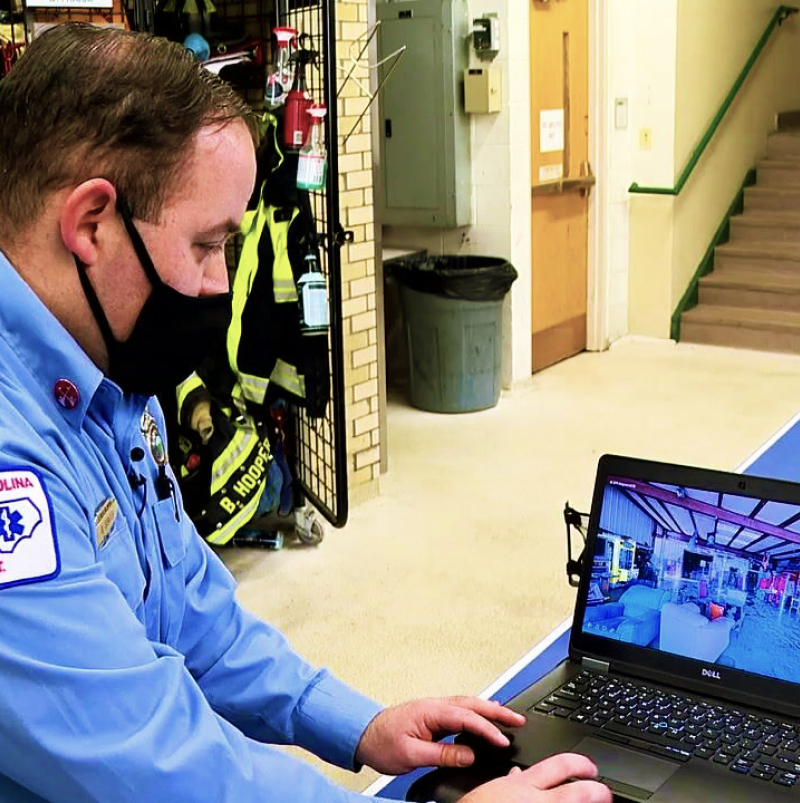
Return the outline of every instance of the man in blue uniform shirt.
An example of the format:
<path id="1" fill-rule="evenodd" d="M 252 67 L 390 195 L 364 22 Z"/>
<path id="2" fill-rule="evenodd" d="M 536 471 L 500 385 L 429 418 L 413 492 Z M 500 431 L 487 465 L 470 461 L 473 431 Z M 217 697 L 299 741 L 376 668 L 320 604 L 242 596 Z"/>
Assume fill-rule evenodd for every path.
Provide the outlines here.
<path id="1" fill-rule="evenodd" d="M 67 24 L 38 37 L 0 86 L 0 573 L 0 799 L 5 803 L 129 803 L 133 801 L 318 803 L 364 799 L 337 787 L 310 766 L 268 745 L 294 743 L 339 766 L 400 773 L 422 765 L 465 765 L 473 760 L 469 748 L 435 743 L 443 733 L 468 730 L 502 746 L 498 725 L 519 726 L 521 718 L 499 705 L 471 698 L 421 700 L 385 710 L 297 656 L 278 632 L 241 609 L 234 599 L 234 582 L 185 516 L 160 437 L 165 425 L 153 394 L 187 377 L 231 317 L 223 244 L 240 221 L 256 178 L 252 126 L 247 109 L 225 84 L 201 69 L 175 44 L 120 32 Z M 509 801 L 609 802 L 608 789 L 589 780 L 596 769 L 581 756 L 560 756 L 477 789 L 463 799 L 469 803 Z"/>

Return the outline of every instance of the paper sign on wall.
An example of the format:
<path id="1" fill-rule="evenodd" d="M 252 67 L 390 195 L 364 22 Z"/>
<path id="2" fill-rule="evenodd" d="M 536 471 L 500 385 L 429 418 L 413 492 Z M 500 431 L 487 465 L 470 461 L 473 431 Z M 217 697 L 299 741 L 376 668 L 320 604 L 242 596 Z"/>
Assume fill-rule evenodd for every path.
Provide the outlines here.
<path id="1" fill-rule="evenodd" d="M 564 109 L 540 110 L 540 153 L 564 151 Z"/>

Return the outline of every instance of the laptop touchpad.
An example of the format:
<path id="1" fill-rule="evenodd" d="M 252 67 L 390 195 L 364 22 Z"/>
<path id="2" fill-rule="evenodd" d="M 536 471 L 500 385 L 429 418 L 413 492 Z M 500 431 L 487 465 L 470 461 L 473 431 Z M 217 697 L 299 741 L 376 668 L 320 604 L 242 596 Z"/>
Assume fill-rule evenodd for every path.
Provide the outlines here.
<path id="1" fill-rule="evenodd" d="M 587 756 L 597 765 L 600 777 L 612 781 L 617 781 L 628 786 L 635 787 L 646 793 L 653 793 L 681 767 L 669 761 L 647 755 L 591 737 L 586 737 L 570 751 Z"/>

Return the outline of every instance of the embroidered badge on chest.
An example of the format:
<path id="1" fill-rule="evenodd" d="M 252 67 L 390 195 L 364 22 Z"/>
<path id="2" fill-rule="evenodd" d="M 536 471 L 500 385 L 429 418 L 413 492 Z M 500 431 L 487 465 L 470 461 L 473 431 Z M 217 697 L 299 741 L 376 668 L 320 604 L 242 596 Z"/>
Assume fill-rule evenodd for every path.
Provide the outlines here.
<path id="1" fill-rule="evenodd" d="M 95 526 L 98 548 L 103 546 L 112 530 L 117 516 L 118 506 L 116 499 L 111 496 L 102 502 L 95 512 Z"/>
<path id="2" fill-rule="evenodd" d="M 165 465 L 167 461 L 167 455 L 163 440 L 159 431 L 157 423 L 149 411 L 145 410 L 142 417 L 141 424 L 141 431 L 149 447 L 154 460 L 159 465 Z"/>
<path id="3" fill-rule="evenodd" d="M 0 469 L 0 588 L 40 581 L 57 576 L 60 570 L 60 560 L 55 527 L 52 517 L 50 501 L 42 479 L 33 469 Z"/>

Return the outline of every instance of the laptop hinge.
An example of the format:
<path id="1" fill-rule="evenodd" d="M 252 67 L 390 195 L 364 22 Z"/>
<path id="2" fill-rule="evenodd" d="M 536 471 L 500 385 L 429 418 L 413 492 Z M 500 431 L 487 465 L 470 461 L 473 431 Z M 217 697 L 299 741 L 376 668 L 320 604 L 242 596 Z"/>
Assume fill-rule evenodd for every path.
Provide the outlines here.
<path id="1" fill-rule="evenodd" d="M 608 662 L 588 657 L 583 657 L 581 660 L 582 666 L 589 670 L 603 674 L 608 674 L 610 666 Z"/>

